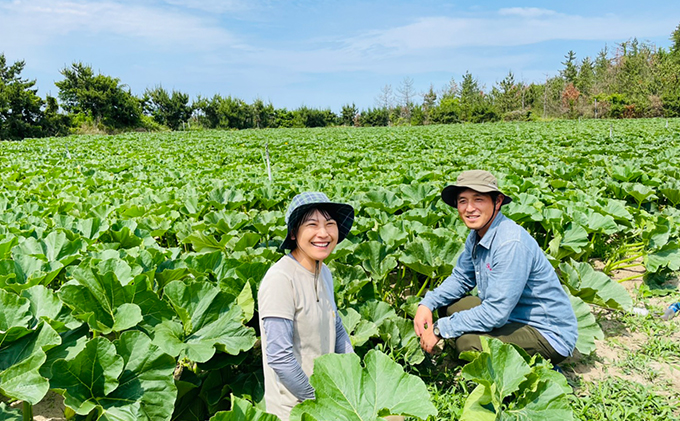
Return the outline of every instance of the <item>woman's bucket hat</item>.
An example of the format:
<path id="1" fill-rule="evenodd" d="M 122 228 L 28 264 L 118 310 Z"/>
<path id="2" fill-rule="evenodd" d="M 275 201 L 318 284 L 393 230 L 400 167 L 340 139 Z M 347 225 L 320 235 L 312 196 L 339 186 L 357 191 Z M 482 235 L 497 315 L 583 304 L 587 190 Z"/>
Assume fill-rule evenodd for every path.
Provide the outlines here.
<path id="1" fill-rule="evenodd" d="M 460 173 L 454 185 L 450 185 L 444 188 L 441 194 L 442 200 L 447 204 L 453 207 L 457 207 L 457 198 L 460 192 L 466 189 L 471 189 L 478 192 L 483 193 L 497 192 L 503 194 L 504 198 L 502 204 L 503 205 L 510 203 L 512 199 L 498 189 L 498 185 L 496 177 L 488 171 L 482 170 L 469 170 Z"/>
<path id="2" fill-rule="evenodd" d="M 281 245 L 281 249 L 294 249 L 296 245 L 295 240 L 291 239 L 291 233 L 293 229 L 297 224 L 299 220 L 309 209 L 316 208 L 327 211 L 330 215 L 337 223 L 339 232 L 338 243 L 345 239 L 351 229 L 354 219 L 354 209 L 351 205 L 342 203 L 331 202 L 324 193 L 316 192 L 305 192 L 297 195 L 293 198 L 287 210 L 285 217 L 287 228 L 286 238 Z"/>

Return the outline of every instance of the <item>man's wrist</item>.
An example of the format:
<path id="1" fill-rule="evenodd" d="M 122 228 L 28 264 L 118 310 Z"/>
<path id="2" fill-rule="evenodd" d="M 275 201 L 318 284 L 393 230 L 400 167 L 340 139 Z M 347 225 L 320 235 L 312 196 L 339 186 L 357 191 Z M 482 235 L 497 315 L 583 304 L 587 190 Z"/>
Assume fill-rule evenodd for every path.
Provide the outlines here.
<path id="1" fill-rule="evenodd" d="M 441 339 L 441 333 L 438 324 L 439 320 L 438 320 L 433 323 L 433 334 L 439 339 Z"/>

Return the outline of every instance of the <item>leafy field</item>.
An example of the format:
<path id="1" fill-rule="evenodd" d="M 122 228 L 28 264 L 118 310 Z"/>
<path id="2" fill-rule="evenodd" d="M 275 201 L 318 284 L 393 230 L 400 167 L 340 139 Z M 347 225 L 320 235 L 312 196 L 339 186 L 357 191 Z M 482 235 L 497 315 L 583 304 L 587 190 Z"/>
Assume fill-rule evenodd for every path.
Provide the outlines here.
<path id="1" fill-rule="evenodd" d="M 637 120 L 376 128 L 353 128 L 184 132 L 59 138 L 0 143 L 0 392 L 9 404 L 0 404 L 0 419 L 22 419 L 16 403 L 24 400 L 24 416 L 52 390 L 64 396 L 67 415 L 80 419 L 135 420 L 230 420 L 232 403 L 252 419 L 261 418 L 262 381 L 255 301 L 257 286 L 264 273 L 281 255 L 277 248 L 285 234 L 284 211 L 292 196 L 302 191 L 320 191 L 355 206 L 357 217 L 349 238 L 337 248 L 329 264 L 335 275 L 337 302 L 359 357 L 325 356 L 312 380 L 318 399 L 300 406 L 298 414 L 322 419 L 339 411 L 330 404 L 341 396 L 362 396 L 347 404 L 369 419 L 395 412 L 427 419 L 551 418 L 556 419 L 678 419 L 680 353 L 678 321 L 632 315 L 631 308 L 646 306 L 656 314 L 679 298 L 676 273 L 680 268 L 680 120 Z M 462 169 L 485 168 L 498 175 L 502 189 L 515 199 L 503 212 L 532 232 L 557 268 L 579 319 L 578 355 L 563 364 L 564 377 L 538 358 L 533 360 L 512 347 L 494 343 L 465 368 L 449 366 L 446 353 L 428 357 L 421 352 L 410 321 L 419 296 L 449 275 L 468 231 L 452 209 L 442 203 L 438 194 Z M 344 389 L 329 387 L 323 378 L 335 378 L 353 372 Z M 376 392 L 398 381 L 410 386 L 390 391 L 391 400 Z M 265 163 L 265 146 L 270 151 L 272 182 Z M 411 398 L 426 404 L 401 405 Z M 379 384 L 360 383 L 363 375 Z"/>

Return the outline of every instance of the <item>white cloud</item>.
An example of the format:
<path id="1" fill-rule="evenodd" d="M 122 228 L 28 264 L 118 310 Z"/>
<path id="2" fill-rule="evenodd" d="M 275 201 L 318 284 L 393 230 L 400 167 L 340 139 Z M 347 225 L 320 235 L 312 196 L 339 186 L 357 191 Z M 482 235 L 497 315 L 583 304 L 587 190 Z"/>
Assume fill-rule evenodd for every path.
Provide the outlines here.
<path id="1" fill-rule="evenodd" d="M 385 54 L 405 54 L 424 49 L 479 47 L 502 47 L 528 45 L 553 40 L 624 40 L 634 36 L 642 38 L 665 35 L 676 23 L 676 17 L 670 17 L 662 21 L 656 20 L 629 19 L 611 15 L 600 17 L 588 17 L 561 14 L 547 10 L 531 8 L 501 9 L 500 14 L 490 17 L 429 17 L 421 18 L 410 24 L 378 31 L 372 31 L 346 41 L 349 47 L 363 51 L 378 51 L 382 49 Z"/>
<path id="2" fill-rule="evenodd" d="M 214 13 L 222 14 L 226 13 L 241 12 L 251 10 L 254 2 L 245 0 L 163 0 L 167 3 L 172 5 Z"/>
<path id="3" fill-rule="evenodd" d="M 16 49 L 48 46 L 59 43 L 63 37 L 74 35 L 86 38 L 96 36 L 114 36 L 133 49 L 140 44 L 173 49 L 180 47 L 202 50 L 231 45 L 236 47 L 239 43 L 234 36 L 215 23 L 184 13 L 134 4 L 125 4 L 113 1 L 92 2 L 74 1 L 51 1 L 45 0 L 17 1 L 0 5 L 0 38 L 13 40 L 12 47 Z"/>
<path id="4" fill-rule="evenodd" d="M 499 15 L 514 16 L 518 16 L 528 18 L 534 18 L 542 16 L 548 16 L 557 14 L 557 12 L 545 9 L 529 7 L 515 7 L 511 8 L 504 8 L 499 10 Z"/>

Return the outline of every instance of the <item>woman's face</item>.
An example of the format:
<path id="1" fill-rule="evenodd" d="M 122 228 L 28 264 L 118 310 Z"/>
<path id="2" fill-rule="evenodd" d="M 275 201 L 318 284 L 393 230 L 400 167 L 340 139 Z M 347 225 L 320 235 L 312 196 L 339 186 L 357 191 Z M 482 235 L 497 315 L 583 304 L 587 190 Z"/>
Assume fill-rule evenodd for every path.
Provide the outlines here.
<path id="1" fill-rule="evenodd" d="M 315 260 L 322 261 L 328 257 L 332 252 L 337 244 L 339 235 L 337 221 L 325 216 L 320 210 L 315 210 L 300 226 L 296 234 L 291 238 L 297 242 L 297 247 L 293 252 L 294 257 L 301 263 L 309 268 L 305 263 L 313 264 Z"/>

